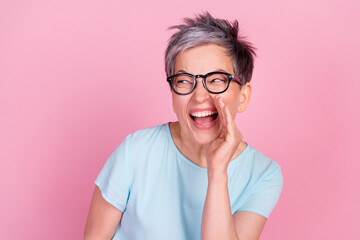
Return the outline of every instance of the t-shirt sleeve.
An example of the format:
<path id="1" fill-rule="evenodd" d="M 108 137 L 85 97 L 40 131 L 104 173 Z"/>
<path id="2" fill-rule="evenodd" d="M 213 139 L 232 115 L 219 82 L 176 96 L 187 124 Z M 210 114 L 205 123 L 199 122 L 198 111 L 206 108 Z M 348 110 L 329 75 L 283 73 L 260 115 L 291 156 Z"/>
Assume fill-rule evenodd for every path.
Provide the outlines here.
<path id="1" fill-rule="evenodd" d="M 280 196 L 282 190 L 283 184 L 283 177 L 280 166 L 277 164 L 276 168 L 271 171 L 266 175 L 262 179 L 256 186 L 254 190 L 246 201 L 243 205 L 238 211 L 249 211 L 257 213 L 267 218 L 268 218 L 270 214 L 275 206 Z"/>
<path id="2" fill-rule="evenodd" d="M 129 194 L 129 185 L 128 156 L 128 151 L 129 137 L 127 137 L 116 149 L 107 160 L 97 178 L 94 183 L 100 188 L 103 198 L 111 204 L 118 209 L 123 212 L 125 211 Z"/>

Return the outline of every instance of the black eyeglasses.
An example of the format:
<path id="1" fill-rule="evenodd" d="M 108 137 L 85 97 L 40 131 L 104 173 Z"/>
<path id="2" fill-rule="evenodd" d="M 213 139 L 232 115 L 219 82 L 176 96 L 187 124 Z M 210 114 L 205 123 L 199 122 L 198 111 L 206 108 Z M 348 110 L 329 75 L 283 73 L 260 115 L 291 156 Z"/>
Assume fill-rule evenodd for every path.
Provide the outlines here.
<path id="1" fill-rule="evenodd" d="M 226 91 L 229 87 L 231 80 L 235 80 L 242 86 L 240 79 L 236 76 L 225 72 L 211 72 L 204 75 L 194 75 L 187 73 L 182 73 L 176 74 L 167 78 L 167 80 L 171 86 L 172 90 L 177 94 L 182 95 L 186 95 L 191 93 L 195 88 L 197 83 L 196 78 L 203 78 L 202 84 L 208 92 L 214 94 L 220 94 Z"/>

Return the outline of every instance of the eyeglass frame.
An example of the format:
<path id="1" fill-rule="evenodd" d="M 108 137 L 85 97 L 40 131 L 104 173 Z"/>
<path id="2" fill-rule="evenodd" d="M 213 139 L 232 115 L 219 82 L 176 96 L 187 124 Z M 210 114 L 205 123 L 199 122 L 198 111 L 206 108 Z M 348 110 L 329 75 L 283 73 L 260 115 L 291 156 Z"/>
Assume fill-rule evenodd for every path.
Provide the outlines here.
<path id="1" fill-rule="evenodd" d="M 172 89 L 176 94 L 181 95 L 187 95 L 192 93 L 196 87 L 197 83 L 197 78 L 201 78 L 203 79 L 202 82 L 204 87 L 209 93 L 214 94 L 219 94 L 223 93 L 229 89 L 230 83 L 232 80 L 236 80 L 236 82 L 242 86 L 241 79 L 233 74 L 228 73 L 219 71 L 213 71 L 215 72 L 210 72 L 204 75 L 199 74 L 197 75 L 193 75 L 189 73 L 183 72 L 184 73 L 180 73 L 167 77 L 167 81 L 168 81 Z M 214 74 L 223 74 L 227 76 L 229 81 L 228 82 L 227 86 L 224 91 L 218 92 L 213 92 L 208 89 L 206 85 L 206 79 L 209 75 L 213 75 Z M 190 92 L 186 93 L 180 93 L 176 91 L 173 85 L 173 79 L 178 76 L 180 76 L 181 75 L 185 75 L 189 76 L 193 78 L 194 82 L 193 86 Z"/>

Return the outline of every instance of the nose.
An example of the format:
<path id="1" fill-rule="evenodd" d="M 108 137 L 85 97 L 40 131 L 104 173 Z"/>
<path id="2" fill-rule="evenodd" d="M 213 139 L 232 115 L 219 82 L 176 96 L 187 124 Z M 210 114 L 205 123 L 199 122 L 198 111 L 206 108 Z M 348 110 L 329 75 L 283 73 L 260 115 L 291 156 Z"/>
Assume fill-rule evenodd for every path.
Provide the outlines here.
<path id="1" fill-rule="evenodd" d="M 196 86 L 193 92 L 193 97 L 195 101 L 200 102 L 198 103 L 205 102 L 210 97 L 210 93 L 206 90 L 204 85 L 203 84 L 203 78 L 201 77 L 197 77 L 196 80 L 197 81 Z"/>

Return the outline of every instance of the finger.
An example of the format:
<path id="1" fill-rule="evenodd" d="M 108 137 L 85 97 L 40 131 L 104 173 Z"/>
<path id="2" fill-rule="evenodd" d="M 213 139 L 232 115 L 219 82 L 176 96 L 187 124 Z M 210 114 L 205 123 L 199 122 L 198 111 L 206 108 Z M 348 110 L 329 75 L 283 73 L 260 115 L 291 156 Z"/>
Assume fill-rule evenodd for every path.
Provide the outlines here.
<path id="1" fill-rule="evenodd" d="M 228 127 L 232 127 L 234 126 L 234 122 L 231 115 L 229 108 L 226 104 L 224 107 L 224 115 L 226 123 L 226 124 Z"/>
<path id="2" fill-rule="evenodd" d="M 226 105 L 225 104 L 224 110 L 226 119 L 226 123 L 228 135 L 229 136 L 234 137 L 232 138 L 237 139 L 241 140 L 243 136 L 242 135 L 240 131 L 239 131 L 231 114 L 228 106 Z"/>
<path id="3" fill-rule="evenodd" d="M 218 113 L 220 117 L 221 122 L 224 128 L 225 127 L 226 129 L 226 121 L 225 112 L 224 110 L 225 104 L 222 98 L 223 97 L 217 97 L 216 101 L 215 101 L 217 105 Z"/>
<path id="4" fill-rule="evenodd" d="M 221 122 L 225 121 L 224 120 L 224 115 L 220 98 L 222 97 L 216 96 L 214 100 L 215 106 L 217 110 L 218 114 L 218 118 L 219 117 Z"/>
<path id="5" fill-rule="evenodd" d="M 234 136 L 235 129 L 234 128 L 234 123 L 228 106 L 226 105 L 225 104 L 224 109 L 225 124 L 227 131 L 228 135 L 230 136 Z"/>
<path id="6" fill-rule="evenodd" d="M 228 125 L 230 124 L 231 126 L 231 120 L 232 120 L 230 112 L 228 107 L 224 102 L 223 98 L 222 97 L 218 97 L 218 105 L 220 109 L 220 115 L 224 123 L 224 124 Z"/>
<path id="7" fill-rule="evenodd" d="M 238 130 L 230 111 L 229 106 L 224 103 L 223 110 L 224 111 L 225 123 L 227 134 L 227 135 L 229 142 L 231 138 L 234 139 L 240 134 L 239 130 Z"/>
<path id="8" fill-rule="evenodd" d="M 222 108 L 223 120 L 223 128 L 222 130 L 225 136 L 225 138 L 227 142 L 231 142 L 232 141 L 231 139 L 235 136 L 234 131 L 234 125 L 229 108 L 225 103 L 222 98 L 219 100 Z"/>

